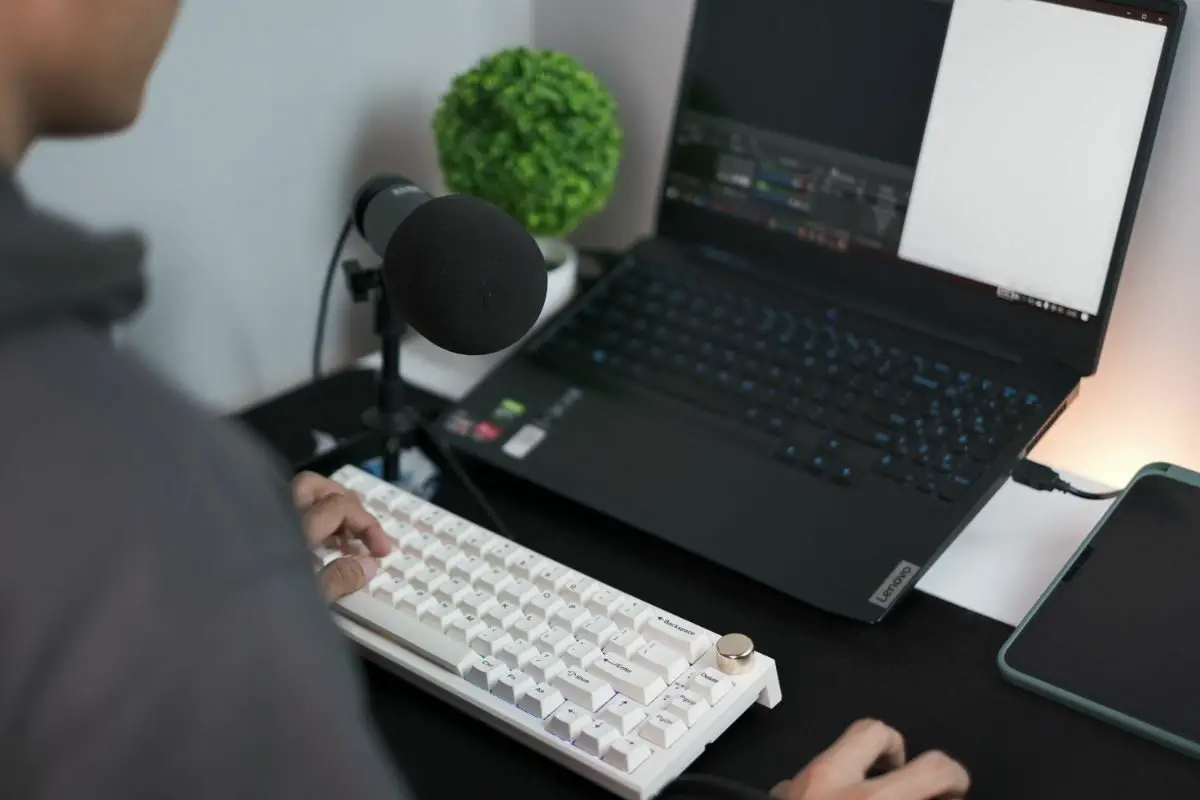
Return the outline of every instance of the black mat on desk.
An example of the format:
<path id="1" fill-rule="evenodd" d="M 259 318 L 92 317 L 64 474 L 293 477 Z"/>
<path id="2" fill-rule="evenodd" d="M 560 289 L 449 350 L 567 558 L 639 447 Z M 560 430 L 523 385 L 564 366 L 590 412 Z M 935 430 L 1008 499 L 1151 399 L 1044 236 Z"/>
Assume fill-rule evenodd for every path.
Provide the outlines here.
<path id="1" fill-rule="evenodd" d="M 926 595 L 913 595 L 883 624 L 871 628 L 828 616 L 586 510 L 489 469 L 471 468 L 481 487 L 521 543 L 680 615 L 720 632 L 744 632 L 778 662 L 785 701 L 772 712 L 755 706 L 695 764 L 695 769 L 766 788 L 797 770 L 857 718 L 874 715 L 904 732 L 911 752 L 938 747 L 963 761 L 973 775 L 972 800 L 1200 798 L 1200 764 L 1011 686 L 1000 678 L 994 660 L 1010 628 Z M 609 795 L 378 668 L 365 668 L 374 716 L 397 762 L 424 800 L 465 797 L 603 798 Z M 243 419 L 294 461 L 307 456 L 308 429 L 315 424 L 333 434 L 354 432 L 359 411 L 372 400 L 371 375 L 352 372 L 278 399 L 244 414 Z M 450 485 L 437 502 L 484 523 L 459 487 Z M 438 403 L 422 396 L 424 407 L 435 409 Z"/>

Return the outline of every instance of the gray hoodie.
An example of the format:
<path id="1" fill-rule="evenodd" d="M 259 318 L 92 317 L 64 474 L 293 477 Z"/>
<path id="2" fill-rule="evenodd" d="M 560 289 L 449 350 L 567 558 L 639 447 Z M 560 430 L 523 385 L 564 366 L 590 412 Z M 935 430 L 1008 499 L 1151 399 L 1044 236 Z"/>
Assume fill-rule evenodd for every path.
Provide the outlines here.
<path id="1" fill-rule="evenodd" d="M 302 533 L 290 500 L 287 470 L 230 423 L 211 418 L 109 343 L 108 327 L 136 310 L 143 298 L 140 243 L 136 236 L 99 236 L 30 208 L 7 175 L 0 171 L 0 518 L 5 552 L 0 561 L 0 796 L 33 800 L 128 798 L 292 798 L 382 800 L 406 796 L 367 716 L 357 664 L 317 591 Z"/>

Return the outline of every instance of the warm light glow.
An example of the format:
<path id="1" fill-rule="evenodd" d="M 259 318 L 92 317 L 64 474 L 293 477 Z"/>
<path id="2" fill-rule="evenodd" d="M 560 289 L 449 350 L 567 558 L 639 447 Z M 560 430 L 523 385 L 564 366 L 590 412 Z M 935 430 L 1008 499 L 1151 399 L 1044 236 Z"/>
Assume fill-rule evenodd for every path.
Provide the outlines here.
<path id="1" fill-rule="evenodd" d="M 1143 467 L 1151 463 L 1164 462 L 1200 470 L 1200 416 L 1185 396 L 1170 398 L 1144 396 L 1130 397 L 1129 387 L 1139 385 L 1133 381 L 1119 382 L 1114 370 L 1094 379 L 1095 386 L 1086 384 L 1081 396 L 1032 453 L 1032 458 L 1061 470 L 1117 488 L 1123 486 Z"/>

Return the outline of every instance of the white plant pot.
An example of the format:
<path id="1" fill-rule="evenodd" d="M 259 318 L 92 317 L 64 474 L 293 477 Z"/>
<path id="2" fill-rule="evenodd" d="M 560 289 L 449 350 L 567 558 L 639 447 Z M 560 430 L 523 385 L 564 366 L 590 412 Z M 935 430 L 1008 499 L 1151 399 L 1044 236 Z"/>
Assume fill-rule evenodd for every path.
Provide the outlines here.
<path id="1" fill-rule="evenodd" d="M 548 281 L 546 298 L 539 322 L 543 322 L 563 309 L 574 296 L 577 286 L 579 267 L 579 252 L 565 239 L 538 238 L 537 242 L 547 263 L 559 262 L 558 266 L 548 270 L 547 275 Z"/>

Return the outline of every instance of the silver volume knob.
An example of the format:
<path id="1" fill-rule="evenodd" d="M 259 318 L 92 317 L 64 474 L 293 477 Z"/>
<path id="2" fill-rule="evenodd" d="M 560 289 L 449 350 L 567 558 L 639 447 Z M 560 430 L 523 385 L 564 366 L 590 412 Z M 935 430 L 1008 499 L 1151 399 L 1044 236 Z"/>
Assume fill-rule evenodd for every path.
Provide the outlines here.
<path id="1" fill-rule="evenodd" d="M 718 668 L 723 672 L 730 675 L 736 675 L 745 673 L 753 669 L 755 657 L 755 649 L 752 640 L 747 636 L 735 633 L 725 635 L 718 640 L 716 647 Z"/>

